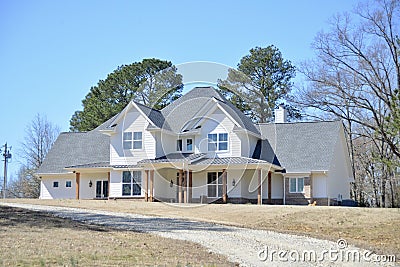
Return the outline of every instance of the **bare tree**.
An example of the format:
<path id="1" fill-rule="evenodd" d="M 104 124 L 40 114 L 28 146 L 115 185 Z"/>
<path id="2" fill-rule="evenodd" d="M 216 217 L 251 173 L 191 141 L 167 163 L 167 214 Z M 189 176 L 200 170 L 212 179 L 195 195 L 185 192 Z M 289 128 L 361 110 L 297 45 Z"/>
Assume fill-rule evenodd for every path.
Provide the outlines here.
<path id="1" fill-rule="evenodd" d="M 400 156 L 400 148 L 399 144 L 400 126 L 398 122 L 400 111 L 400 69 L 399 28 L 400 2 L 395 0 L 376 0 L 378 1 L 362 2 L 356 9 L 353 16 L 346 14 L 335 16 L 331 22 L 330 32 L 320 32 L 316 37 L 313 46 L 316 52 L 316 59 L 303 63 L 299 69 L 304 75 L 308 81 L 308 86 L 299 89 L 299 95 L 293 100 L 296 104 L 300 104 L 304 107 L 329 113 L 344 120 L 346 126 L 355 179 L 354 195 L 361 199 L 365 197 L 360 192 L 372 186 L 375 204 L 385 206 L 387 182 L 391 179 L 393 166 L 398 164 Z M 369 145 L 363 147 L 354 144 L 354 140 L 361 137 Z"/>
<path id="2" fill-rule="evenodd" d="M 391 135 L 387 130 L 387 119 L 398 112 L 400 105 L 398 100 L 400 84 L 400 50 L 398 46 L 398 22 L 394 18 L 399 17 L 400 7 L 399 1 L 393 0 L 389 1 L 377 1 L 372 4 L 359 6 L 355 13 L 360 22 L 356 24 L 352 23 L 351 17 L 347 14 L 335 17 L 331 24 L 331 31 L 327 33 L 322 32 L 318 34 L 313 45 L 317 55 L 317 59 L 303 63 L 299 71 L 304 74 L 310 82 L 310 86 L 301 90 L 301 99 L 297 99 L 301 104 L 335 114 L 339 117 L 375 131 L 378 135 L 390 148 L 396 156 L 400 157 L 399 139 Z"/>
<path id="3" fill-rule="evenodd" d="M 21 144 L 21 148 L 19 152 L 20 157 L 25 160 L 22 165 L 19 171 L 17 180 L 13 182 L 13 187 L 16 192 L 13 192 L 13 195 L 34 198 L 39 197 L 40 191 L 40 179 L 34 175 L 36 171 L 42 164 L 47 154 L 60 132 L 59 128 L 47 120 L 46 116 L 37 114 L 28 126 L 26 127 L 24 140 Z"/>

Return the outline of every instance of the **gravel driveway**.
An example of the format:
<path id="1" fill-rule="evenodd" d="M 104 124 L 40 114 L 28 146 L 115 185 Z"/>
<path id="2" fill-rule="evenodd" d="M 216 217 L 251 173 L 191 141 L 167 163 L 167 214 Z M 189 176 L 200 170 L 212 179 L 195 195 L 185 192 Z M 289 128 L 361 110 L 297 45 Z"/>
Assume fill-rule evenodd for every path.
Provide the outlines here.
<path id="1" fill-rule="evenodd" d="M 225 255 L 233 262 L 237 262 L 242 266 L 285 266 L 289 265 L 298 266 L 375 266 L 379 264 L 383 266 L 400 266 L 393 263 L 381 263 L 388 258 L 382 255 L 376 255 L 371 252 L 348 245 L 345 240 L 334 242 L 301 236 L 285 234 L 269 231 L 247 229 L 210 223 L 185 220 L 181 219 L 102 211 L 83 209 L 25 204 L 0 203 L 0 205 L 4 205 L 49 213 L 57 216 L 91 224 L 103 225 L 118 229 L 131 230 L 155 234 L 164 237 L 191 241 L 200 244 L 213 252 Z"/>

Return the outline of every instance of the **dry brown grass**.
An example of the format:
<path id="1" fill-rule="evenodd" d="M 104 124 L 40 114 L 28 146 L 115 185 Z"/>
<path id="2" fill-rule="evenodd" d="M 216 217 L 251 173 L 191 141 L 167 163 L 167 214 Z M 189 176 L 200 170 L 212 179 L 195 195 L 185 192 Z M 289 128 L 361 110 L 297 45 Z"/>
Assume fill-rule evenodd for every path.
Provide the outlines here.
<path id="1" fill-rule="evenodd" d="M 111 200 L 107 201 L 95 200 L 17 200 L 22 203 L 49 205 L 75 207 L 150 215 L 175 217 L 215 222 L 243 227 L 263 229 L 309 236 L 335 241 L 339 238 L 344 238 L 350 243 L 380 253 L 394 253 L 400 259 L 400 209 L 383 209 L 336 207 L 310 206 L 236 205 L 231 204 L 223 205 L 170 205 L 162 203 L 149 203 L 125 200 Z"/>
<path id="2" fill-rule="evenodd" d="M 233 266 L 222 256 L 210 253 L 201 246 L 188 242 L 163 238 L 148 234 L 114 230 L 99 226 L 88 225 L 65 219 L 57 218 L 47 214 L 20 209 L 0 206 L 0 266 L 7 266 L 188 266 Z"/>

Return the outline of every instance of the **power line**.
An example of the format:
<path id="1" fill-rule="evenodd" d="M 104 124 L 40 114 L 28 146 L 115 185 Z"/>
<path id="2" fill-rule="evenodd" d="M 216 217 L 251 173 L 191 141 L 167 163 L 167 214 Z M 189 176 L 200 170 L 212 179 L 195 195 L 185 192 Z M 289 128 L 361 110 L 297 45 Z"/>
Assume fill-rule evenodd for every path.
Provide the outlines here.
<path id="1" fill-rule="evenodd" d="M 6 197 L 7 179 L 7 169 L 9 161 L 12 157 L 11 152 L 10 154 L 11 147 L 8 147 L 6 142 L 4 146 L 3 145 L 4 151 L 2 155 L 4 157 L 3 162 L 4 160 L 4 173 L 3 190 L 3 199 L 7 198 Z M 1 148 L 0 151 L 1 153 Z"/>

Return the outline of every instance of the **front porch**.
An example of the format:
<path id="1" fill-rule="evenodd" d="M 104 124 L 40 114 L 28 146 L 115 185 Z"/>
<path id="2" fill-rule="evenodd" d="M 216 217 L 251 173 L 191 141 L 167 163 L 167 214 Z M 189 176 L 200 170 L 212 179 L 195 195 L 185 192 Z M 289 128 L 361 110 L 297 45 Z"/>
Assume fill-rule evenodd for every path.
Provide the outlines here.
<path id="1" fill-rule="evenodd" d="M 143 164 L 144 171 L 144 175 L 142 183 L 145 201 L 149 202 L 158 201 L 174 203 L 235 203 L 282 204 L 283 194 L 283 182 L 282 175 L 278 172 L 282 169 L 264 161 L 245 158 L 217 158 L 215 159 L 204 159 L 193 162 L 181 161 L 156 162 L 155 160 L 150 161 Z"/>

